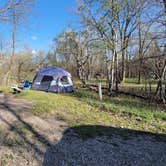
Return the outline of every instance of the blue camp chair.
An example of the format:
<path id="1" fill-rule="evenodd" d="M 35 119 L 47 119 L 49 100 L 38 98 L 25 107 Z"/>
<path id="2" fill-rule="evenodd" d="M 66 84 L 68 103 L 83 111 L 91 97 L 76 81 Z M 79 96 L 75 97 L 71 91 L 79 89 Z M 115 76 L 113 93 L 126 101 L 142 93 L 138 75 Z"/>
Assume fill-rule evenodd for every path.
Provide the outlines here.
<path id="1" fill-rule="evenodd" d="M 25 81 L 22 87 L 24 88 L 22 89 L 28 90 L 26 89 L 30 89 L 31 85 L 30 86 L 30 81 L 29 80 L 25 80 Z"/>
<path id="2" fill-rule="evenodd" d="M 23 90 L 29 90 L 31 87 L 30 81 L 28 80 L 27 80 L 24 82 L 25 83 L 20 86 L 14 85 L 10 88 L 12 89 L 14 94 L 17 93 L 19 93 Z"/>

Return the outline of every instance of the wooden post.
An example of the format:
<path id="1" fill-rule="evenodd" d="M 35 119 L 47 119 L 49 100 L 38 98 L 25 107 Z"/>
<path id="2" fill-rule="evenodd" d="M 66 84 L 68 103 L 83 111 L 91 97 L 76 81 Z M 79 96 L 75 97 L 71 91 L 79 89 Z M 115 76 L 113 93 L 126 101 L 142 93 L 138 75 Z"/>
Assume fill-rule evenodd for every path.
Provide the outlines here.
<path id="1" fill-rule="evenodd" d="M 101 81 L 98 85 L 99 95 L 100 101 L 102 101 L 102 90 Z"/>

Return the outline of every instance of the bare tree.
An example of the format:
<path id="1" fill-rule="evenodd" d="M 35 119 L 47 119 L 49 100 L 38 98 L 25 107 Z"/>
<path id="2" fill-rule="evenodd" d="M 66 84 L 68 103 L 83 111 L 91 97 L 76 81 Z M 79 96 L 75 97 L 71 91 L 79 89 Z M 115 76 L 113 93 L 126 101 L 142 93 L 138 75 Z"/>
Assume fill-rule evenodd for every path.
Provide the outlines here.
<path id="1" fill-rule="evenodd" d="M 0 21 L 2 22 L 6 21 L 4 22 L 8 21 L 9 22 L 11 21 L 11 17 L 13 14 L 13 10 L 15 11 L 15 15 L 17 12 L 17 16 L 20 16 L 24 14 L 24 16 L 26 12 L 27 14 L 27 11 L 31 11 L 28 9 L 30 9 L 30 5 L 31 7 L 34 3 L 34 0 L 28 0 L 30 1 L 22 0 L 8 0 L 4 3 L 0 4 Z"/>
<path id="2" fill-rule="evenodd" d="M 9 69 L 7 73 L 5 78 L 4 79 L 6 80 L 6 84 L 8 84 L 8 83 L 12 69 L 13 61 L 15 55 L 16 37 L 17 27 L 21 25 L 25 19 L 29 14 L 31 10 L 33 3 L 34 5 L 34 0 L 27 1 L 25 0 L 8 0 L 10 1 L 6 1 L 6 3 L 2 5 L 1 4 L 0 13 L 0 21 L 4 22 L 8 22 L 13 26 L 12 35 L 12 48 L 10 62 Z"/>
<path id="3" fill-rule="evenodd" d="M 91 40 L 90 35 L 91 34 L 87 31 L 84 31 L 79 33 L 74 31 L 67 31 L 65 32 L 64 32 L 59 36 L 55 39 L 55 42 L 57 49 L 56 48 L 57 53 L 63 56 L 67 59 L 67 64 L 69 61 L 69 59 L 74 58 L 74 59 L 76 63 L 77 74 L 78 78 L 83 82 L 84 85 L 86 82 L 86 78 L 85 67 L 87 64 L 90 56 L 88 48 Z"/>
<path id="4" fill-rule="evenodd" d="M 130 39 L 132 34 L 135 32 L 139 22 L 138 19 L 140 15 L 141 15 L 145 5 L 145 0 L 138 1 L 136 0 L 123 0 L 119 2 L 117 2 L 118 4 L 119 9 L 117 12 L 117 21 L 119 33 L 119 37 L 118 39 L 120 42 L 120 49 L 122 60 L 122 68 L 121 79 L 124 83 L 125 80 L 126 72 L 126 66 L 127 54 L 126 54 Z"/>
<path id="5" fill-rule="evenodd" d="M 158 83 L 156 91 L 156 96 L 160 96 L 158 97 L 164 102 L 162 103 L 166 103 L 166 57 L 165 59 L 166 55 L 166 44 L 164 41 L 164 47 L 162 51 L 161 50 L 163 57 L 164 58 L 158 59 L 160 60 L 156 62 L 156 66 L 159 80 Z M 163 7 L 164 5 L 163 9 L 164 7 L 163 15 L 166 16 L 166 1 L 164 0 L 163 1 Z M 166 36 L 166 26 L 165 22 L 161 25 L 164 25 L 165 27 L 164 39 Z M 165 90 L 163 93 L 163 82 L 165 78 Z"/>
<path id="6" fill-rule="evenodd" d="M 115 89 L 118 90 L 118 82 L 120 82 L 120 78 L 119 78 L 118 74 L 120 70 L 120 66 L 119 65 L 121 60 L 122 67 L 121 72 L 121 80 L 125 80 L 126 53 L 128 46 L 129 41 L 131 36 L 136 29 L 138 25 L 138 17 L 142 11 L 144 6 L 145 2 L 144 0 L 139 1 L 135 0 L 133 1 L 129 0 L 121 1 L 113 0 L 109 1 L 109 0 L 100 1 L 92 0 L 93 1 L 87 0 L 79 1 L 79 5 L 78 12 L 82 18 L 83 23 L 87 26 L 94 30 L 100 37 L 104 42 L 107 49 L 109 53 L 107 58 L 108 74 L 107 79 L 108 77 L 108 85 L 110 92 L 114 87 L 115 83 Z M 121 59 L 118 60 L 119 54 L 121 54 Z"/>

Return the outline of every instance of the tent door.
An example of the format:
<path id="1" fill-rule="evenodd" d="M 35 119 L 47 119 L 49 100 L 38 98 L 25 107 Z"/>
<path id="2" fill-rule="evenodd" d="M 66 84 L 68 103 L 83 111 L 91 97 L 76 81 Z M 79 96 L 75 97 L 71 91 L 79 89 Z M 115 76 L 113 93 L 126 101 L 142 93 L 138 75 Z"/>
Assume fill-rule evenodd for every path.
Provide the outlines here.
<path id="1" fill-rule="evenodd" d="M 53 77 L 51 76 L 43 76 L 43 78 L 42 78 L 40 86 L 40 90 L 47 91 L 50 87 L 51 82 L 53 81 Z"/>

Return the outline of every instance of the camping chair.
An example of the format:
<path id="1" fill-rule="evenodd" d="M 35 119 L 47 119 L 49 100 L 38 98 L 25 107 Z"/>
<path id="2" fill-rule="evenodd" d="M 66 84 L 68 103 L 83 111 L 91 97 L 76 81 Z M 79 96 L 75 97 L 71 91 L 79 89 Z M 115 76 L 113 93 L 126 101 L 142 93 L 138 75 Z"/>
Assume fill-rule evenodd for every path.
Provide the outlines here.
<path id="1" fill-rule="evenodd" d="M 15 86 L 10 87 L 13 89 L 14 93 L 19 93 L 23 90 L 29 90 L 31 86 L 29 80 L 26 80 L 23 85 L 19 86 L 13 85 Z"/>
<path id="2" fill-rule="evenodd" d="M 30 81 L 28 80 L 26 80 L 22 86 L 22 88 L 26 90 L 30 89 L 31 85 L 30 86 Z"/>

